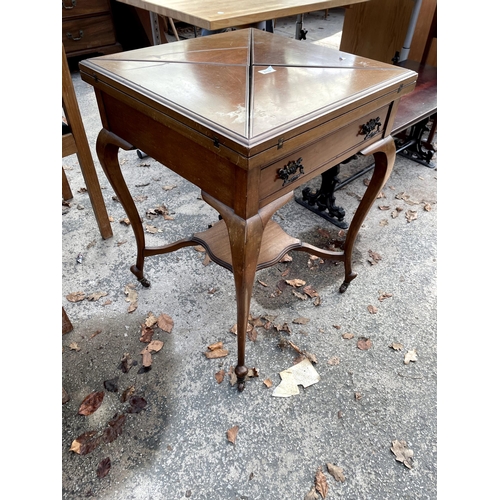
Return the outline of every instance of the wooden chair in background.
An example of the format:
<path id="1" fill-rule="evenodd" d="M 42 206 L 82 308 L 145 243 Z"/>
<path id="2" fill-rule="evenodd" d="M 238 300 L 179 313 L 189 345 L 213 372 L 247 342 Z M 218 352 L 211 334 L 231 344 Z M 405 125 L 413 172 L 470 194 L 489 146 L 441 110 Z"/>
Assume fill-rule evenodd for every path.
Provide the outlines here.
<path id="1" fill-rule="evenodd" d="M 83 124 L 64 48 L 63 45 L 62 50 L 62 108 L 68 127 L 63 126 L 62 143 L 62 158 L 76 153 L 87 190 L 101 235 L 105 239 L 110 238 L 113 234 L 94 163 Z M 65 201 L 73 198 L 72 192 L 64 170 L 62 168 L 62 196 Z"/>

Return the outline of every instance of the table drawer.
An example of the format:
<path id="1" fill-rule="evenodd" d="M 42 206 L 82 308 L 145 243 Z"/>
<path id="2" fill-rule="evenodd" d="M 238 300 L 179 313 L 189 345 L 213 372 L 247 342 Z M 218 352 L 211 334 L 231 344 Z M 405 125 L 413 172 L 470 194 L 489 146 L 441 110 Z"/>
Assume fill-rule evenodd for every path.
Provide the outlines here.
<path id="1" fill-rule="evenodd" d="M 89 49 L 102 46 L 114 44 L 115 40 L 114 28 L 111 15 L 106 14 L 93 17 L 63 21 L 62 26 L 62 37 L 64 48 L 67 53 L 74 51 Z"/>
<path id="2" fill-rule="evenodd" d="M 303 148 L 262 169 L 260 181 L 260 199 L 263 200 L 281 190 L 289 191 L 306 181 L 306 178 L 313 178 L 321 172 L 315 172 L 325 166 L 333 166 L 363 148 L 364 143 L 369 144 L 381 138 L 385 128 L 389 106 L 385 106 L 359 119 L 332 133 L 327 134 Z"/>
<path id="3" fill-rule="evenodd" d="M 71 18 L 109 12 L 110 9 L 109 0 L 62 0 L 62 18 L 63 20 Z"/>

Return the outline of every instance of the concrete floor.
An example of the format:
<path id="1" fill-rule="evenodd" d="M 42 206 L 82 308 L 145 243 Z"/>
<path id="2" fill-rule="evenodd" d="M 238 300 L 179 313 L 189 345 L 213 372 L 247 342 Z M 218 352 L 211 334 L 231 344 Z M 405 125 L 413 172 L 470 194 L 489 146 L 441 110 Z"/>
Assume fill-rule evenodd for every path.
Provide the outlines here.
<path id="1" fill-rule="evenodd" d="M 400 157 L 383 192 L 384 198 L 372 208 L 359 234 L 354 255 L 354 270 L 359 274 L 344 295 L 337 292 L 344 273 L 340 265 L 310 262 L 306 254 L 292 253 L 293 261 L 258 272 L 251 307 L 252 315 L 290 326 L 290 333 L 258 327 L 256 340 L 247 342 L 248 366 L 257 367 L 259 376 L 249 380 L 243 393 L 237 392 L 227 375 L 219 385 L 214 375 L 222 369 L 227 373 L 236 361 L 234 285 L 231 273 L 213 263 L 204 266 L 204 255 L 191 248 L 146 260 L 146 273 L 153 286 L 142 289 L 128 269 L 135 261 L 135 241 L 131 228 L 119 221 L 126 216 L 98 164 L 94 143 L 101 126 L 93 91 L 74 71 L 73 80 L 115 235 L 106 241 L 100 237 L 75 155 L 62 160 L 75 196 L 62 214 L 62 303 L 73 324 L 73 331 L 62 336 L 62 384 L 70 398 L 62 407 L 62 499 L 98 498 L 105 500 L 179 500 L 185 498 L 211 500 L 302 500 L 313 486 L 318 468 L 324 472 L 329 489 L 327 499 L 437 499 L 437 171 Z M 173 220 L 157 218 L 146 221 L 162 231 L 147 236 L 151 244 L 196 232 L 215 221 L 217 214 L 199 198 L 199 190 L 151 158 L 141 159 L 133 152 L 120 152 L 121 165 L 141 213 L 164 203 Z M 317 245 L 338 236 L 337 228 L 292 201 L 274 216 L 288 233 Z M 271 396 L 280 381 L 280 372 L 294 365 L 295 350 L 278 346 L 282 337 L 316 356 L 319 381 L 289 398 Z M 306 42 L 339 47 L 343 9 L 334 9 L 325 21 L 322 11 L 305 17 Z M 152 369 L 141 373 L 141 328 L 149 314 L 168 314 L 175 323 L 170 334 L 156 327 L 153 338 L 164 342 L 163 348 L 152 356 Z M 126 414 L 123 432 L 110 444 L 103 444 L 84 456 L 69 450 L 74 440 L 87 431 L 102 432 L 116 414 Z M 348 221 L 357 205 L 367 174 L 337 192 L 337 203 L 345 208 Z M 320 294 L 321 305 L 297 297 L 290 286 L 281 286 L 285 271 L 288 279 L 302 279 Z M 103 403 L 95 413 L 86 417 L 76 414 L 83 399 L 93 391 L 105 391 Z M 413 452 L 412 469 L 397 460 L 391 449 L 393 440 L 404 441 Z M 121 403 L 120 395 L 131 386 L 147 405 L 140 412 L 127 414 L 131 402 Z M 206 359 L 207 346 L 221 340 L 230 353 L 226 358 Z M 276 34 L 294 37 L 295 17 L 277 21 Z M 327 470 L 327 462 L 342 467 L 346 481 L 337 481 Z M 66 298 L 77 292 L 102 295 L 98 299 L 72 302 Z M 96 469 L 106 457 L 110 459 L 110 472 L 100 480 Z M 129 286 L 134 286 L 138 296 L 137 309 L 128 313 L 130 302 Z M 135 364 L 124 374 L 120 363 L 127 353 Z M 367 351 L 357 348 L 360 337 L 370 338 L 372 345 Z M 227 431 L 237 425 L 239 430 L 234 444 L 228 440 Z M 405 365 L 405 355 L 415 349 L 417 359 Z M 115 381 L 117 392 L 105 389 L 104 382 Z M 414 210 L 417 218 L 409 223 L 404 214 Z M 376 314 L 369 313 L 369 306 L 377 306 Z M 403 344 L 399 351 L 390 346 L 395 343 Z M 374 262 L 372 251 L 382 258 Z"/>

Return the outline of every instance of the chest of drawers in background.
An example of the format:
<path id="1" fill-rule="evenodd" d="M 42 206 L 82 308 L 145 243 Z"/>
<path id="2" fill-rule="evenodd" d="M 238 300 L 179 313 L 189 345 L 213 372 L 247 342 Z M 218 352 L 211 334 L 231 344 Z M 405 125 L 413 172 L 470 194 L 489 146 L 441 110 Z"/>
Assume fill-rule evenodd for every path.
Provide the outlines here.
<path id="1" fill-rule="evenodd" d="M 62 40 L 67 56 L 78 56 L 95 53 L 106 54 L 114 53 L 122 50 L 121 44 L 117 43 L 114 24 L 109 0 L 62 0 Z"/>

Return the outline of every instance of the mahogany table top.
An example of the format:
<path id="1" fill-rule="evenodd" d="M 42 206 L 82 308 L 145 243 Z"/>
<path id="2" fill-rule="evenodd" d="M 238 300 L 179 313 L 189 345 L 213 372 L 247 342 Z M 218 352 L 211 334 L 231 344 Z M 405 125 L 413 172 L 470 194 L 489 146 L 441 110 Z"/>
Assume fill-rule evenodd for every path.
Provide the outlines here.
<path id="1" fill-rule="evenodd" d="M 115 88 L 163 113 L 167 112 L 191 126 L 204 128 L 208 134 L 216 133 L 229 141 L 249 148 L 278 136 L 299 132 L 395 91 L 414 84 L 416 75 L 413 71 L 320 46 L 316 46 L 255 29 L 245 29 L 89 59 L 81 63 L 82 76 Z"/>

